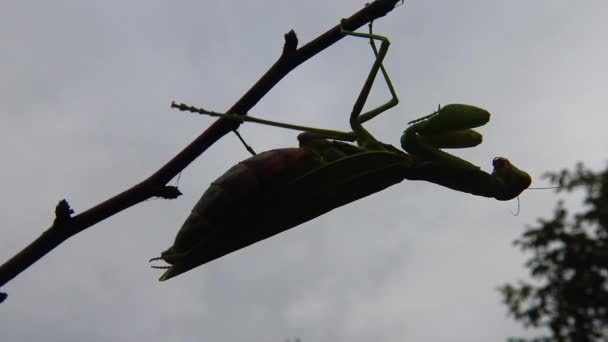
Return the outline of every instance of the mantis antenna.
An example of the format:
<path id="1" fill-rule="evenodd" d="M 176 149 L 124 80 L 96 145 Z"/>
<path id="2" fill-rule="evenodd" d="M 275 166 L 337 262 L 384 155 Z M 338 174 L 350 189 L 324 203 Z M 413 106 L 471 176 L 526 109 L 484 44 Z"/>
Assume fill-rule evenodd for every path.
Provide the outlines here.
<path id="1" fill-rule="evenodd" d="M 564 188 L 564 186 L 552 186 L 550 187 L 530 187 L 525 190 L 547 190 Z M 517 209 L 515 213 L 511 212 L 513 216 L 518 216 L 520 212 L 520 196 L 517 196 Z"/>
<path id="2" fill-rule="evenodd" d="M 518 216 L 520 212 L 520 198 L 521 197 L 517 196 L 517 208 L 515 212 L 510 211 L 512 212 L 510 213 L 514 216 Z"/>

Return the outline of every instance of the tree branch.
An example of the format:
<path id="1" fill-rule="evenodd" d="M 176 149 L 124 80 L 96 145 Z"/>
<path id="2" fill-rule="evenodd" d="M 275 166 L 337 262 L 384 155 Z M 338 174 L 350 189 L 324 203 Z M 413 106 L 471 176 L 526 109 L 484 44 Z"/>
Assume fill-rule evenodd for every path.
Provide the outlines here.
<path id="1" fill-rule="evenodd" d="M 234 121 L 220 118 L 172 159 L 148 178 L 125 191 L 73 217 L 67 201 L 63 200 L 57 205 L 55 222 L 30 244 L 0 267 L 0 286 L 4 285 L 60 244 L 76 234 L 132 206 L 155 196 L 166 198 L 173 198 L 179 195 L 176 189 L 164 186 L 214 143 L 226 134 L 237 128 L 239 124 Z M 293 29 L 285 35 L 285 42 L 281 56 L 271 67 L 227 112 L 234 113 L 246 113 L 274 87 L 281 79 L 298 66 L 344 37 L 340 30 L 340 25 L 337 25 L 307 44 L 297 49 L 297 38 Z M 376 0 L 342 22 L 342 26 L 348 30 L 353 31 L 366 24 L 385 15 L 393 9 L 400 0 Z M 6 294 L 0 292 L 0 303 L 6 298 Z"/>

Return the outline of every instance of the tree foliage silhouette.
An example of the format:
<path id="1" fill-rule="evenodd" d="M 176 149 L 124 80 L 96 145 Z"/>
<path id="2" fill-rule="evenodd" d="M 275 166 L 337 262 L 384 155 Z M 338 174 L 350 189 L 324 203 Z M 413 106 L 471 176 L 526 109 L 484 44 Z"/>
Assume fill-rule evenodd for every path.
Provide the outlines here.
<path id="1" fill-rule="evenodd" d="M 526 265 L 534 281 L 502 286 L 500 290 L 511 315 L 527 327 L 547 327 L 551 335 L 534 338 L 528 341 L 574 341 L 579 342 L 608 340 L 608 168 L 601 172 L 593 172 L 579 163 L 573 171 L 565 170 L 547 175 L 551 182 L 559 186 L 558 191 L 584 190 L 583 211 L 571 215 L 565 207 L 563 201 L 559 201 L 551 219 L 539 219 L 539 225 L 531 227 L 514 243 L 524 251 L 532 253 L 532 257 L 527 261 Z M 512 339 L 510 341 L 527 341 L 524 339 Z"/>

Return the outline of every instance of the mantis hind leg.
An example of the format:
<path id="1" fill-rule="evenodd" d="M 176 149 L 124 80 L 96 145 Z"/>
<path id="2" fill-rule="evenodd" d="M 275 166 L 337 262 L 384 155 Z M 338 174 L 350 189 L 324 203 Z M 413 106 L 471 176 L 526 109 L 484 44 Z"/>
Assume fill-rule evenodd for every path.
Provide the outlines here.
<path id="1" fill-rule="evenodd" d="M 368 121 L 387 110 L 397 105 L 399 101 L 389 76 L 382 63 L 387 53 L 390 42 L 387 37 L 377 35 L 372 33 L 372 25 L 370 22 L 369 27 L 369 33 L 352 32 L 341 28 L 342 33 L 347 35 L 369 39 L 376 58 L 372 67 L 352 109 L 350 120 L 351 127 L 357 134 L 359 142 L 365 145 L 366 142 L 376 142 L 376 139 L 362 127 L 362 123 Z M 392 98 L 384 104 L 364 113 L 362 111 L 374 81 L 380 70 L 391 94 Z M 374 40 L 382 41 L 379 51 L 376 47 Z"/>

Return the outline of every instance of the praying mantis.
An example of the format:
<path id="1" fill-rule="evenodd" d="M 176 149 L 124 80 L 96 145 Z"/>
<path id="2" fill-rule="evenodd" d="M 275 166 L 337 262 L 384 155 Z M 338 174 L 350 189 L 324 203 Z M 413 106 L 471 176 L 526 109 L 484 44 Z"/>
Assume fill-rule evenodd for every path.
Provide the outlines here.
<path id="1" fill-rule="evenodd" d="M 217 113 L 181 104 L 171 104 L 175 108 L 245 122 L 250 122 L 303 131 L 298 137 L 299 147 L 270 150 L 256 155 L 237 164 L 212 183 L 192 210 L 176 237 L 174 244 L 154 260 L 162 260 L 170 266 L 152 266 L 166 270 L 159 280 L 166 280 L 213 260 L 294 227 L 339 207 L 385 189 L 406 179 L 429 181 L 459 191 L 504 201 L 515 198 L 531 184 L 530 176 L 502 157 L 493 158 L 493 173 L 487 173 L 471 163 L 446 152 L 442 148 L 471 148 L 481 143 L 482 135 L 472 129 L 488 123 L 490 116 L 489 111 L 462 103 L 447 105 L 426 116 L 410 122 L 401 139 L 401 146 L 405 152 L 378 140 L 364 128 L 363 124 L 398 104 L 398 98 L 389 76 L 382 63 L 390 44 L 388 38 L 373 33 L 371 23 L 367 34 L 342 30 L 345 35 L 369 39 L 376 58 L 351 112 L 349 123 L 352 131 L 346 132 L 288 124 L 247 116 Z M 391 94 L 391 100 L 364 113 L 363 108 L 378 72 L 380 72 Z M 375 40 L 382 42 L 378 50 Z"/>

